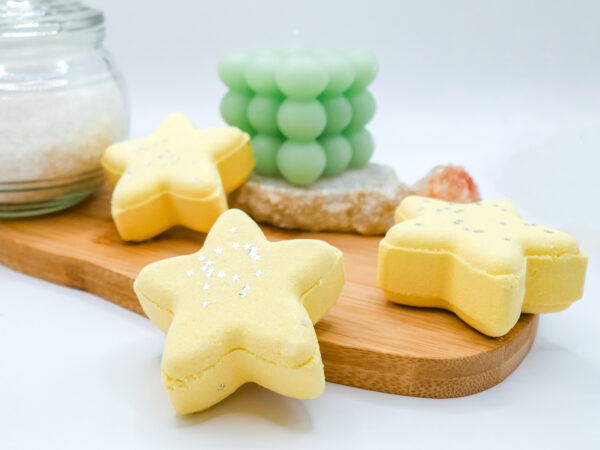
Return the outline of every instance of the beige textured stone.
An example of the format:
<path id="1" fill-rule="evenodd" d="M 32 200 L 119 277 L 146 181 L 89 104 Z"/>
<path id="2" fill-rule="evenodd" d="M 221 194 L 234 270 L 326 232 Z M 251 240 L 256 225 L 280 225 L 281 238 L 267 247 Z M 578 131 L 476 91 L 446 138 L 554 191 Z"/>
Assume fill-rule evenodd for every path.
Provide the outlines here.
<path id="1" fill-rule="evenodd" d="M 257 221 L 274 225 L 283 228 L 313 231 L 336 231 L 357 232 L 361 234 L 384 234 L 394 223 L 394 211 L 404 197 L 410 194 L 410 188 L 399 181 L 393 169 L 386 165 L 370 164 L 363 169 L 351 170 L 337 177 L 321 179 L 309 187 L 298 187 L 289 184 L 282 179 L 263 177 L 253 173 L 247 183 L 231 194 L 229 198 L 230 207 L 242 209 Z"/>

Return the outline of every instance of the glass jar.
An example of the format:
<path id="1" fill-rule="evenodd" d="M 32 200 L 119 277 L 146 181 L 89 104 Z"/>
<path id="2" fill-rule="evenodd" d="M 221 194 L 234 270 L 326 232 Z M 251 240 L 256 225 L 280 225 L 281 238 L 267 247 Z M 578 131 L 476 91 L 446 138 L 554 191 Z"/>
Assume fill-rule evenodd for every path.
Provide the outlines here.
<path id="1" fill-rule="evenodd" d="M 72 0 L 0 0 L 0 217 L 15 217 L 42 214 L 66 208 L 84 199 L 101 186 L 104 180 L 100 164 L 101 155 L 107 146 L 126 137 L 128 130 L 128 111 L 122 81 L 109 54 L 102 47 L 104 36 L 104 18 L 102 13 Z"/>

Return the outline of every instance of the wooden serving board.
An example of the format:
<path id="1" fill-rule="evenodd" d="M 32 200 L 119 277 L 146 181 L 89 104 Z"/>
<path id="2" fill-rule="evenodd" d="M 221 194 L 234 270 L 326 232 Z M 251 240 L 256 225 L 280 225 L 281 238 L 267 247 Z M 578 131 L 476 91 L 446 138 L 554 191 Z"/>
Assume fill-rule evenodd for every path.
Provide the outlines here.
<path id="1" fill-rule="evenodd" d="M 378 391 L 421 397 L 442 398 L 463 396 L 482 391 L 504 380 L 522 361 L 534 341 L 537 329 L 538 316 L 524 314 L 508 334 L 500 338 L 489 338 L 472 329 L 452 314 L 442 310 L 405 307 L 388 302 L 375 284 L 377 253 L 380 237 L 363 237 L 353 234 L 292 232 L 263 226 L 268 238 L 273 241 L 296 238 L 324 239 L 344 252 L 347 281 L 338 302 L 316 326 L 327 381 Z M 84 203 L 65 212 L 35 218 L 0 221 L 0 263 L 30 275 L 93 293 L 138 313 L 143 314 L 132 288 L 133 281 L 142 267 L 157 260 L 198 251 L 206 235 L 178 227 L 150 241 L 139 244 L 127 244 L 120 240 L 110 216 L 110 193 L 106 188 Z"/>

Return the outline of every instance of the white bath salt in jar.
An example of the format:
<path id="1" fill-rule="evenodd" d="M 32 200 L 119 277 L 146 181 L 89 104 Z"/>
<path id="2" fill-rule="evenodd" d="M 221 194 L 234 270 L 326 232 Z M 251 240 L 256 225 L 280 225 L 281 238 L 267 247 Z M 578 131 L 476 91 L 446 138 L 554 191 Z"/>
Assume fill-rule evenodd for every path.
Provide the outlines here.
<path id="1" fill-rule="evenodd" d="M 104 17 L 100 11 L 86 7 L 78 1 L 64 0 L 0 0 L 0 217 L 15 217 L 41 214 L 66 208 L 84 199 L 100 187 L 104 181 L 99 159 L 107 146 L 126 137 L 128 129 L 128 112 L 122 81 L 109 54 L 102 47 L 104 36 Z"/>

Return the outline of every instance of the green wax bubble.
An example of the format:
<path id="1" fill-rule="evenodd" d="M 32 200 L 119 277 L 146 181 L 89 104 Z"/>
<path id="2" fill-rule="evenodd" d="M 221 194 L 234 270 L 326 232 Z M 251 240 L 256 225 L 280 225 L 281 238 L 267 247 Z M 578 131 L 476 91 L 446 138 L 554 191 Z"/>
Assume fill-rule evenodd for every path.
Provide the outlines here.
<path id="1" fill-rule="evenodd" d="M 338 95 L 347 90 L 351 86 L 354 81 L 355 75 L 355 69 L 351 62 L 341 54 L 338 52 L 332 52 L 328 56 L 318 58 L 328 71 L 330 76 L 329 81 L 324 91 L 324 94 L 329 95 Z"/>
<path id="2" fill-rule="evenodd" d="M 326 158 L 325 153 L 320 144 L 315 141 L 309 142 L 301 142 L 287 140 L 282 145 L 277 155 L 277 164 L 280 171 L 287 181 L 299 185 L 308 185 L 314 183 L 324 171 L 326 164 Z"/>
<path id="3" fill-rule="evenodd" d="M 248 106 L 248 119 L 251 125 L 260 133 L 274 135 L 279 135 L 279 130 L 277 122 L 277 113 L 281 102 L 279 98 L 275 96 L 256 95 L 250 102 Z"/>
<path id="4" fill-rule="evenodd" d="M 299 44 L 290 44 L 281 48 L 281 52 L 284 56 L 305 55 L 309 53 L 310 51 L 306 46 Z"/>
<path id="5" fill-rule="evenodd" d="M 347 127 L 351 120 L 352 116 L 352 109 L 351 104 L 346 97 L 339 95 L 340 96 L 326 97 L 322 97 L 321 101 L 326 113 L 327 121 L 325 128 L 323 131 L 324 134 L 334 134 L 339 133 Z"/>
<path id="6" fill-rule="evenodd" d="M 249 89 L 245 77 L 245 68 L 248 63 L 249 59 L 248 55 L 246 53 L 236 52 L 225 54 L 218 62 L 218 74 L 223 83 L 231 89 L 240 91 Z"/>
<path id="7" fill-rule="evenodd" d="M 302 140 L 306 141 L 315 139 L 322 133 L 326 125 L 327 119 L 326 113 L 322 104 L 316 100 L 303 101 L 286 99 L 281 105 L 278 111 L 277 118 L 277 122 L 280 130 L 288 139 Z"/>
<path id="8" fill-rule="evenodd" d="M 245 71 L 246 80 L 251 89 L 260 94 L 270 95 L 278 93 L 279 89 L 276 82 L 275 77 L 277 69 L 281 64 L 281 59 L 274 53 L 263 53 L 250 58 Z"/>
<path id="9" fill-rule="evenodd" d="M 294 56 L 285 59 L 283 63 L 277 71 L 276 76 L 277 83 L 282 92 L 291 98 L 298 99 L 309 99 L 317 97 L 326 87 L 329 79 L 329 75 L 325 67 L 315 58 L 307 56 Z"/>
<path id="10" fill-rule="evenodd" d="M 352 157 L 349 164 L 349 168 L 362 168 L 367 164 L 374 151 L 374 141 L 370 133 L 365 129 L 360 129 L 362 130 L 352 131 L 345 134 L 352 148 Z"/>
<path id="11" fill-rule="evenodd" d="M 319 142 L 325 151 L 326 159 L 326 165 L 323 174 L 326 176 L 335 176 L 341 174 L 348 166 L 352 157 L 352 148 L 348 140 L 340 134 L 327 136 L 320 139 Z"/>
<path id="12" fill-rule="evenodd" d="M 313 48 L 309 50 L 309 54 L 318 58 L 322 58 L 325 59 L 330 57 L 335 56 L 340 54 L 340 51 L 336 49 L 328 47 L 316 47 L 318 48 Z"/>
<path id="13" fill-rule="evenodd" d="M 378 70 L 378 63 L 376 58 L 371 52 L 364 50 L 353 50 L 346 52 L 345 57 L 347 57 L 355 69 L 355 79 L 350 89 L 353 91 L 363 90 L 373 81 L 377 74 Z"/>
<path id="14" fill-rule="evenodd" d="M 352 113 L 352 117 L 350 122 L 348 125 L 348 129 L 355 130 L 362 128 L 372 119 L 375 113 L 376 106 L 374 98 L 370 92 L 365 90 L 361 91 L 347 93 L 347 98 L 351 105 Z"/>
<path id="15" fill-rule="evenodd" d="M 258 134 L 251 141 L 252 148 L 256 162 L 255 171 L 260 174 L 270 176 L 279 174 L 279 170 L 277 164 L 277 154 L 283 142 L 283 138 L 280 137 Z"/>
<path id="16" fill-rule="evenodd" d="M 250 93 L 243 92 L 229 91 L 223 98 L 220 105 L 221 114 L 224 120 L 230 125 L 238 127 L 247 132 L 252 134 L 254 131 L 247 117 L 247 109 L 252 97 Z"/>

